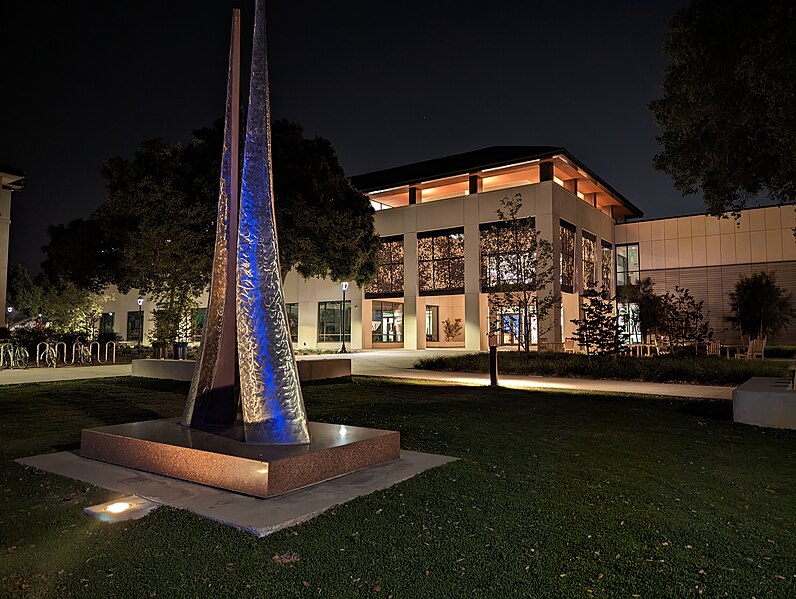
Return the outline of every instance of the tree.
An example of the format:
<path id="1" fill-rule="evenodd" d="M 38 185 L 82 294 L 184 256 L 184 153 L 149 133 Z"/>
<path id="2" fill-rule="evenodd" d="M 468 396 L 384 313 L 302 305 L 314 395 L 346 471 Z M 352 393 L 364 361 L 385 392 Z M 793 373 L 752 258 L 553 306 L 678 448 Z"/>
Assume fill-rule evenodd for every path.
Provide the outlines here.
<path id="1" fill-rule="evenodd" d="M 57 287 L 49 285 L 45 287 L 44 314 L 51 330 L 58 335 L 75 334 L 82 335 L 90 339 L 95 337 L 98 330 L 97 326 L 101 317 L 103 304 L 113 300 L 113 296 L 103 293 L 94 293 L 71 283 L 67 283 Z"/>
<path id="2" fill-rule="evenodd" d="M 460 318 L 456 318 L 455 320 L 451 321 L 449 317 L 443 322 L 443 331 L 446 342 L 450 342 L 460 335 L 462 331 L 461 320 Z"/>
<path id="3" fill-rule="evenodd" d="M 704 300 L 697 301 L 688 289 L 675 286 L 674 293 L 668 292 L 660 298 L 660 320 L 658 332 L 667 336 L 673 349 L 684 351 L 692 348 L 696 354 L 700 346 L 704 345 L 712 337 L 713 332 L 703 314 Z"/>
<path id="4" fill-rule="evenodd" d="M 764 0 L 760 3 L 741 0 L 693 0 L 689 6 L 678 11 L 669 24 L 663 49 L 670 61 L 664 76 L 662 98 L 649 104 L 654 118 L 663 131 L 658 138 L 663 150 L 653 160 L 654 167 L 672 176 L 677 188 L 684 194 L 703 193 L 708 212 L 716 216 L 744 208 L 750 198 L 764 192 L 777 202 L 784 203 L 796 200 L 796 38 L 796 5 L 790 0 Z"/>
<path id="5" fill-rule="evenodd" d="M 793 295 L 783 288 L 777 285 L 775 273 L 762 271 L 748 277 L 742 274 L 736 283 L 734 291 L 730 293 L 730 304 L 733 315 L 725 319 L 731 323 L 740 331 L 741 335 L 761 337 L 774 334 L 783 328 L 794 314 L 793 305 Z"/>
<path id="6" fill-rule="evenodd" d="M 7 289 L 7 305 L 12 306 L 18 315 L 16 319 L 18 321 L 20 316 L 26 318 L 33 318 L 44 312 L 44 303 L 45 295 L 42 287 L 33 281 L 24 265 L 17 263 L 12 263 L 8 268 Z"/>
<path id="7" fill-rule="evenodd" d="M 169 143 L 159 139 L 143 140 L 132 159 L 117 157 L 106 161 L 102 171 L 108 182 L 108 198 L 89 218 L 52 228 L 44 269 L 59 283 L 70 282 L 94 292 L 114 283 L 122 293 L 135 289 L 150 296 L 155 304 L 155 338 L 161 341 L 177 339 L 180 324 L 189 317 L 195 299 L 209 284 L 213 248 L 223 127 L 220 121 L 212 127 L 195 131 L 189 143 Z M 367 197 L 352 188 L 329 142 L 321 138 L 305 139 L 301 127 L 283 120 L 273 123 L 275 206 L 283 278 L 292 267 L 302 275 L 353 280 L 362 285 L 374 276 L 378 266 L 379 239 L 373 223 L 373 210 Z"/>
<path id="8" fill-rule="evenodd" d="M 662 310 L 661 297 L 654 292 L 654 283 L 650 277 L 646 277 L 634 285 L 627 285 L 622 287 L 621 292 L 620 302 L 627 304 L 635 304 L 637 308 L 637 315 L 633 315 L 630 310 L 626 311 L 633 318 L 637 318 L 638 322 L 632 325 L 638 324 L 638 328 L 643 339 L 648 339 L 650 335 L 658 330 L 662 319 Z"/>
<path id="9" fill-rule="evenodd" d="M 533 319 L 537 324 L 537 336 L 540 337 L 551 329 L 553 324 L 550 314 L 560 301 L 560 296 L 554 293 L 553 286 L 555 271 L 552 258 L 553 250 L 551 242 L 540 238 L 532 219 L 518 217 L 522 204 L 522 197 L 518 192 L 512 197 L 505 196 L 501 201 L 501 207 L 496 211 L 499 221 L 490 228 L 481 232 L 481 274 L 482 286 L 488 289 L 491 314 L 490 321 L 490 336 L 505 331 L 504 315 L 518 313 L 516 324 L 518 330 L 512 331 L 518 339 L 519 349 L 528 352 L 531 348 Z"/>
<path id="10" fill-rule="evenodd" d="M 598 289 L 592 286 L 583 291 L 580 295 L 581 303 L 580 318 L 571 320 L 576 326 L 574 338 L 585 351 L 587 355 L 601 355 L 618 353 L 627 340 L 627 334 L 620 322 L 619 316 L 614 309 L 614 300 L 610 295 L 610 288 L 604 284 Z"/>

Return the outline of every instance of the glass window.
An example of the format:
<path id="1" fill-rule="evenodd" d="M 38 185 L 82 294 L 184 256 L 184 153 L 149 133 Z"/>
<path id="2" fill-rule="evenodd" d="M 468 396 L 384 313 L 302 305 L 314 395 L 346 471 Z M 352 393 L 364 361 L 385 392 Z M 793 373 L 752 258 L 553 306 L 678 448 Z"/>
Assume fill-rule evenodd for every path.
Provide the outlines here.
<path id="1" fill-rule="evenodd" d="M 139 311 L 129 311 L 127 319 L 127 341 L 143 341 L 142 335 L 143 313 Z"/>
<path id="2" fill-rule="evenodd" d="M 596 284 L 596 237 L 587 231 L 582 231 L 582 261 L 583 283 L 583 289 L 593 288 Z"/>
<path id="3" fill-rule="evenodd" d="M 464 290 L 464 233 L 460 230 L 453 231 L 440 231 L 418 235 L 418 276 L 421 295 L 450 292 L 461 294 Z"/>
<path id="4" fill-rule="evenodd" d="M 403 296 L 404 276 L 404 246 L 403 237 L 383 238 L 381 242 L 379 265 L 376 279 L 366 287 L 366 297 Z"/>
<path id="5" fill-rule="evenodd" d="M 618 288 L 627 285 L 634 285 L 638 283 L 640 270 L 639 265 L 639 259 L 638 244 L 630 244 L 626 245 L 616 245 L 616 283 Z"/>
<path id="6" fill-rule="evenodd" d="M 617 305 L 617 311 L 619 326 L 624 330 L 628 337 L 630 343 L 642 343 L 640 327 L 639 305 L 635 303 L 619 302 Z"/>
<path id="7" fill-rule="evenodd" d="M 191 321 L 192 341 L 201 341 L 202 335 L 206 322 L 207 312 L 207 308 L 198 308 L 193 310 Z"/>
<path id="8" fill-rule="evenodd" d="M 351 306 L 351 302 L 347 300 L 345 303 L 345 318 L 343 319 L 341 307 L 342 307 L 342 301 L 319 302 L 318 315 L 318 342 L 342 342 L 343 338 L 341 331 L 344 331 L 345 337 L 345 341 L 350 341 L 351 327 L 351 320 L 350 316 Z"/>
<path id="9" fill-rule="evenodd" d="M 298 303 L 287 303 L 286 307 L 291 338 L 293 343 L 298 343 Z"/>
<path id="10" fill-rule="evenodd" d="M 560 219 L 559 232 L 561 244 L 560 255 L 560 283 L 562 291 L 572 293 L 574 286 L 575 264 L 575 240 L 576 226 Z"/>
<path id="11" fill-rule="evenodd" d="M 613 256 L 612 245 L 602 239 L 601 244 L 601 281 L 606 287 L 610 288 L 612 280 L 612 274 Z"/>
<path id="12" fill-rule="evenodd" d="M 501 222 L 481 225 L 480 229 L 481 289 L 485 292 L 507 285 L 528 284 L 533 283 L 533 257 L 532 252 L 534 245 L 534 218 L 519 220 L 511 224 Z"/>
<path id="13" fill-rule="evenodd" d="M 435 342 L 439 342 L 439 307 L 434 305 L 427 305 L 425 310 L 426 328 L 426 341 Z"/>
<path id="14" fill-rule="evenodd" d="M 114 315 L 113 311 L 108 313 L 104 313 L 101 315 L 99 333 L 102 334 L 114 334 Z"/>
<path id="15" fill-rule="evenodd" d="M 403 342 L 403 304 L 399 303 L 380 301 L 372 301 L 372 341 L 378 343 L 382 343 Z"/>

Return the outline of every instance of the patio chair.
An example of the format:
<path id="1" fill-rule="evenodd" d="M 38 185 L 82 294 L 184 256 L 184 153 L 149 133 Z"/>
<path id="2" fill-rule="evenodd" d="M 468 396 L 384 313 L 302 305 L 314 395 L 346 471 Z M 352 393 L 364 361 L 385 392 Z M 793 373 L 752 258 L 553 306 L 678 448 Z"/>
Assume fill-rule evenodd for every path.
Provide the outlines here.
<path id="1" fill-rule="evenodd" d="M 720 356 L 722 347 L 720 341 L 709 341 L 706 347 L 707 355 L 712 356 L 710 355 Z"/>
<path id="2" fill-rule="evenodd" d="M 750 339 L 749 344 L 746 349 L 746 351 L 740 351 L 736 354 L 736 358 L 741 359 L 753 359 L 757 358 L 764 359 L 764 353 L 767 342 L 767 337 L 760 339 Z"/>
<path id="3" fill-rule="evenodd" d="M 575 339 L 565 339 L 563 345 L 563 349 L 564 353 L 576 353 L 575 343 Z"/>
<path id="4" fill-rule="evenodd" d="M 654 339 L 654 343 L 655 349 L 657 355 L 667 355 L 671 353 L 671 349 L 669 345 L 669 341 L 667 337 L 663 335 L 656 335 Z"/>

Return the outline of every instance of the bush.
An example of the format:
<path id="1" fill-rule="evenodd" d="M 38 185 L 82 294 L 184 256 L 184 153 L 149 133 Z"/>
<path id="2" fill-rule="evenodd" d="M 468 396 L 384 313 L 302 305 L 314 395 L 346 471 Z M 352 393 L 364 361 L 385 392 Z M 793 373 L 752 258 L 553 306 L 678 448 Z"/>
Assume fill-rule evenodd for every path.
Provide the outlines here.
<path id="1" fill-rule="evenodd" d="M 789 359 L 796 358 L 796 346 L 768 346 L 765 350 L 765 357 L 770 358 L 782 358 Z"/>
<path id="2" fill-rule="evenodd" d="M 736 386 L 755 376 L 781 377 L 789 375 L 787 363 L 750 360 L 733 360 L 712 356 L 691 356 L 687 358 L 670 356 L 658 356 L 650 358 L 640 358 L 628 356 L 591 356 L 550 352 L 499 352 L 499 372 L 506 374 L 602 379 L 628 380 L 667 383 L 685 383 Z M 418 359 L 413 366 L 418 369 L 465 372 L 489 372 L 489 359 L 487 353 L 473 353 L 453 356 L 425 357 Z"/>

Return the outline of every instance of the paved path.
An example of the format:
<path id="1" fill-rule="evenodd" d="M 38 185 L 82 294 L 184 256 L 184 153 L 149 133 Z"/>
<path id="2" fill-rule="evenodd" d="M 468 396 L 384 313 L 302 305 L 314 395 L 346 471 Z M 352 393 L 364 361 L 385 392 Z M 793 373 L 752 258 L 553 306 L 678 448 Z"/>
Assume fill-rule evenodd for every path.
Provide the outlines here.
<path id="1" fill-rule="evenodd" d="M 501 375 L 499 381 L 502 386 L 514 388 L 563 390 L 588 392 L 597 391 L 624 394 L 644 394 L 683 397 L 731 399 L 733 387 L 728 387 L 625 381 L 545 377 L 535 376 Z M 391 350 L 359 351 L 348 355 L 352 360 L 352 374 L 359 376 L 373 376 L 436 381 L 475 385 L 489 385 L 489 378 L 487 373 L 463 373 L 414 370 L 411 366 L 419 356 L 459 354 L 464 350 L 440 350 L 434 349 L 425 351 Z M 32 368 L 25 370 L 0 370 L 0 385 L 125 376 L 131 375 L 131 365 L 122 365 L 46 368 Z M 339 354 L 300 356 L 299 359 L 319 359 L 340 358 Z"/>
<path id="2" fill-rule="evenodd" d="M 122 364 L 120 365 L 92 366 L 45 368 L 30 368 L 25 370 L 17 369 L 7 369 L 0 372 L 0 385 L 5 385 L 40 382 L 46 382 L 124 376 L 131 375 L 131 364 Z"/>

